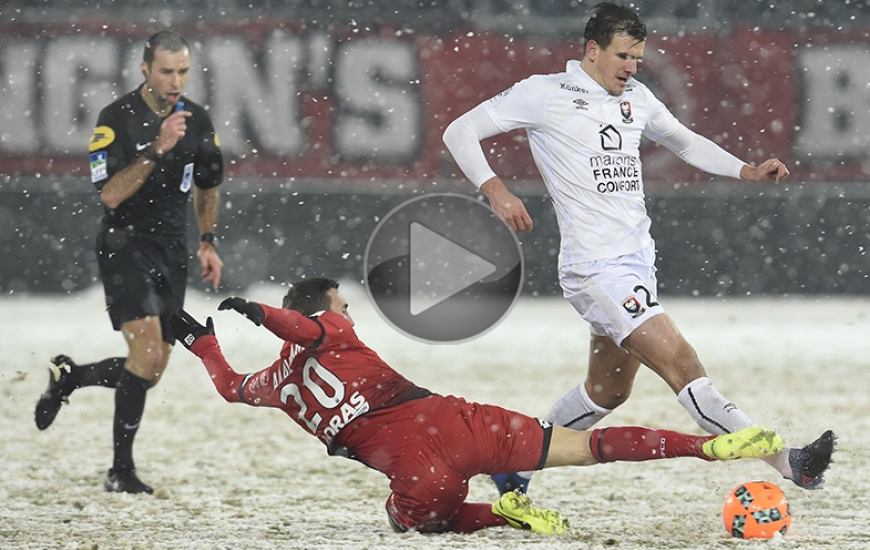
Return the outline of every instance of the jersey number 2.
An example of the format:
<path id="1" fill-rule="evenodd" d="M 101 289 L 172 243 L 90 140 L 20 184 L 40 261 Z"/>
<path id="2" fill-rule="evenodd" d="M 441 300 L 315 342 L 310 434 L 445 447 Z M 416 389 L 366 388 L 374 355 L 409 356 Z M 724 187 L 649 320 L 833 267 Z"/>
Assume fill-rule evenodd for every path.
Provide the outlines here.
<path id="1" fill-rule="evenodd" d="M 634 291 L 637 292 L 641 291 L 645 294 L 646 300 L 645 298 L 646 306 L 649 308 L 655 307 L 661 305 L 656 301 L 652 299 L 652 294 L 649 289 L 642 285 L 638 285 L 634 287 Z"/>

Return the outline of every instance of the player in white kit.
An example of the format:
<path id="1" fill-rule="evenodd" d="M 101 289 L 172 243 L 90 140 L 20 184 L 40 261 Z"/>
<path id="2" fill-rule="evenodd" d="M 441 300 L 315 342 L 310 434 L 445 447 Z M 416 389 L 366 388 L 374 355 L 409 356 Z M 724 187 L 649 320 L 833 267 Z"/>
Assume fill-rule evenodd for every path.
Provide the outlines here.
<path id="1" fill-rule="evenodd" d="M 656 289 L 655 246 L 649 231 L 651 223 L 645 208 L 640 145 L 643 136 L 663 145 L 689 164 L 709 173 L 759 183 L 784 180 L 789 174 L 787 167 L 775 157 L 753 167 L 683 125 L 647 87 L 633 78 L 645 50 L 646 26 L 632 9 L 606 2 L 596 5 L 585 29 L 583 61 L 568 61 L 565 73 L 531 76 L 457 118 L 445 130 L 443 140 L 462 172 L 488 197 L 493 209 L 518 233 L 532 230 L 532 221 L 521 200 L 511 193 L 489 165 L 479 141 L 501 133 L 524 128 L 536 164 L 554 204 L 561 235 L 559 274 L 563 294 L 592 328 L 587 378 L 558 399 L 546 417 L 549 422 L 579 430 L 589 429 L 627 399 L 641 363 L 649 367 L 667 383 L 697 424 L 709 433 L 722 434 L 754 425 L 749 417 L 714 388 L 694 350 L 659 303 Z M 835 447 L 836 435 L 828 430 L 819 439 L 803 448 L 789 448 L 766 460 L 786 478 L 807 489 L 819 488 Z M 527 488 L 530 472 L 492 477 L 500 491 Z"/>

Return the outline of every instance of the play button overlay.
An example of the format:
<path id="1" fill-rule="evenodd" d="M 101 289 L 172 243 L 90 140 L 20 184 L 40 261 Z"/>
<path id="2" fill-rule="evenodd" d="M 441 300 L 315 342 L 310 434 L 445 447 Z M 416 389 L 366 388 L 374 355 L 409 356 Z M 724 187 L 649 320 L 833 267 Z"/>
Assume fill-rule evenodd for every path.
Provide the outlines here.
<path id="1" fill-rule="evenodd" d="M 457 343 L 475 338 L 496 326 L 509 312 L 522 289 L 523 261 L 520 245 L 514 233 L 502 223 L 487 205 L 470 197 L 456 194 L 426 194 L 401 204 L 380 221 L 369 240 L 364 261 L 366 291 L 379 314 L 395 329 L 412 338 L 430 343 Z"/>
<path id="2" fill-rule="evenodd" d="M 411 254 L 411 271 L 410 278 L 411 286 L 410 311 L 412 315 L 417 315 L 425 311 L 497 271 L 496 266 L 414 221 L 411 226 L 410 248 Z M 434 265 L 442 269 L 433 273 L 431 269 Z"/>

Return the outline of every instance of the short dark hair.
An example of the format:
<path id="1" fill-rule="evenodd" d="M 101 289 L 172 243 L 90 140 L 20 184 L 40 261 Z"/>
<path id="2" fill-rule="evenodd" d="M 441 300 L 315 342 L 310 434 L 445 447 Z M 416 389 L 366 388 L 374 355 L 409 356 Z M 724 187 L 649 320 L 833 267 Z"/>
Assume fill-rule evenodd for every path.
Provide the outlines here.
<path id="1" fill-rule="evenodd" d="M 610 2 L 603 2 L 594 6 L 584 32 L 584 45 L 593 39 L 602 49 L 606 49 L 610 44 L 614 35 L 620 33 L 625 33 L 640 42 L 646 41 L 647 31 L 644 23 L 636 12 L 630 8 Z"/>
<path id="2" fill-rule="evenodd" d="M 301 280 L 291 286 L 283 300 L 283 308 L 298 311 L 305 316 L 309 316 L 320 311 L 328 310 L 331 304 L 331 298 L 327 292 L 332 289 L 338 289 L 339 284 L 335 279 L 324 277 L 317 277 Z"/>
<path id="3" fill-rule="evenodd" d="M 190 50 L 188 43 L 181 35 L 174 31 L 170 30 L 165 30 L 154 34 L 146 40 L 145 45 L 143 60 L 150 68 L 154 60 L 155 50 L 162 49 L 174 53 L 185 49 Z"/>

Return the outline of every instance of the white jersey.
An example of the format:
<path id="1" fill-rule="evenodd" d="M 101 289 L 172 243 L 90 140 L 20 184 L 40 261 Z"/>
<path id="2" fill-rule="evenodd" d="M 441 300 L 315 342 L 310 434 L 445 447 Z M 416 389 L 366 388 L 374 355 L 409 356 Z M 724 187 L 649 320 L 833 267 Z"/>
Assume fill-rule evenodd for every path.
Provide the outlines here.
<path id="1" fill-rule="evenodd" d="M 642 136 L 663 144 L 685 160 L 709 172 L 738 178 L 743 162 L 682 125 L 646 86 L 631 78 L 622 96 L 611 95 L 582 69 L 579 61 L 570 61 L 564 73 L 531 76 L 457 119 L 458 126 L 473 126 L 477 133 L 447 128 L 445 141 L 465 174 L 478 186 L 494 175 L 482 154 L 467 154 L 473 140 L 479 149 L 479 139 L 521 128 L 526 130 L 534 160 L 553 201 L 561 234 L 560 266 L 565 267 L 594 260 L 638 252 L 653 241 L 649 232 L 651 221 L 646 213 L 640 149 Z M 488 122 L 480 118 L 481 107 L 499 131 L 486 128 Z"/>

